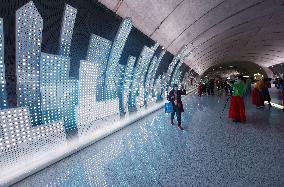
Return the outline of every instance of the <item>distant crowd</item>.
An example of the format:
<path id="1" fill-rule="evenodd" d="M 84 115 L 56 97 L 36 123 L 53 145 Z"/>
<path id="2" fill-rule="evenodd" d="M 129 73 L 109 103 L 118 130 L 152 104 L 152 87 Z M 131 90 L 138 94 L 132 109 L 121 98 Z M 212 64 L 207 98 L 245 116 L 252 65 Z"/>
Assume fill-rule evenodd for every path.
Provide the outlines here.
<path id="1" fill-rule="evenodd" d="M 266 78 L 255 82 L 255 85 L 252 90 L 252 83 L 251 79 L 247 79 L 240 75 L 239 75 L 230 80 L 220 80 L 222 79 L 214 80 L 215 79 L 205 81 L 198 84 L 198 96 L 207 95 L 226 95 L 230 96 L 229 118 L 230 118 L 235 122 L 246 122 L 245 107 L 243 97 L 251 93 L 251 97 L 252 103 L 258 109 L 264 108 L 265 100 L 268 104 L 269 108 L 272 106 L 271 101 L 270 93 L 269 92 L 269 88 L 271 88 L 271 78 Z M 276 88 L 281 90 L 280 94 L 283 106 L 282 107 L 283 112 L 284 110 L 284 77 L 275 79 L 274 83 Z"/>
<path id="2" fill-rule="evenodd" d="M 199 82 L 198 87 L 198 96 L 205 95 L 232 95 L 233 93 L 233 89 L 232 84 L 233 84 L 235 80 L 230 80 L 214 79 L 210 79 L 210 80 Z M 252 80 L 243 78 L 243 80 L 246 86 L 245 94 L 249 93 L 251 89 L 251 81 Z"/>

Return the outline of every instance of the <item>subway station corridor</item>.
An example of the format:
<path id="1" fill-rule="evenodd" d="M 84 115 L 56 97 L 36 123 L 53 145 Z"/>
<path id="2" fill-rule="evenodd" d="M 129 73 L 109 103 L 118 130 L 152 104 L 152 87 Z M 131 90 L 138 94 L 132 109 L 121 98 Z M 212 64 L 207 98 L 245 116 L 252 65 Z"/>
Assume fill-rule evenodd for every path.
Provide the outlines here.
<path id="1" fill-rule="evenodd" d="M 0 5 L 0 187 L 16 186 L 21 187 L 102 187 L 106 186 L 153 187 L 208 187 L 284 187 L 284 0 L 16 0 L 1 0 Z M 174 125 L 171 117 L 177 114 Z"/>
<path id="2" fill-rule="evenodd" d="M 227 108 L 221 119 L 220 116 L 227 96 L 203 96 L 189 95 L 184 98 L 185 110 L 182 120 L 185 131 L 179 130 L 176 125 L 172 126 L 168 115 L 160 110 L 112 135 L 107 137 L 77 153 L 25 179 L 14 185 L 19 187 L 44 186 L 140 186 L 275 186 L 283 186 L 284 182 L 284 128 L 283 124 L 284 118 L 283 111 L 273 107 L 269 110 L 267 104 L 265 109 L 258 110 L 251 105 L 250 98 L 246 97 L 247 122 L 243 124 L 230 122 L 227 117 Z"/>

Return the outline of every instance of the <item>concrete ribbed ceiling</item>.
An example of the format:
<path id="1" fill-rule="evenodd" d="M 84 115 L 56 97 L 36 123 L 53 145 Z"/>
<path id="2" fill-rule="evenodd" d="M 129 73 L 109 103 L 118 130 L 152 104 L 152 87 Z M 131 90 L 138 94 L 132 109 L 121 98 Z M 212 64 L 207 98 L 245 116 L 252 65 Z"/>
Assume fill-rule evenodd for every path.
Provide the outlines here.
<path id="1" fill-rule="evenodd" d="M 222 64 L 233 61 L 236 65 L 240 63 L 252 62 L 264 67 L 268 67 L 276 64 L 283 63 L 284 59 L 284 0 L 100 0 L 98 1 L 122 17 L 132 17 L 135 27 L 159 43 L 172 53 L 175 54 L 186 45 L 188 54 L 184 62 L 198 73 L 201 74 L 214 65 Z"/>

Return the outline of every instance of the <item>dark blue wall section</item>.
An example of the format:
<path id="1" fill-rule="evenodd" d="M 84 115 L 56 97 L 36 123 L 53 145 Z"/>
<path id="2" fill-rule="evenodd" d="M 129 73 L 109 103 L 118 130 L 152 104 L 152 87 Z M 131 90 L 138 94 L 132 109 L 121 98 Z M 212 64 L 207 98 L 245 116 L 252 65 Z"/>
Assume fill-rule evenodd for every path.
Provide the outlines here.
<path id="1" fill-rule="evenodd" d="M 155 43 L 154 41 L 142 33 L 142 32 L 135 28 L 133 28 L 130 33 L 127 40 L 123 51 L 121 56 L 120 63 L 125 65 L 127 62 L 128 57 L 129 55 L 139 58 L 139 56 L 144 46 L 145 45 L 149 47 L 153 46 Z"/>
<path id="2" fill-rule="evenodd" d="M 174 57 L 172 54 L 167 51 L 164 56 L 160 64 L 159 65 L 158 69 L 157 70 L 157 74 L 156 72 L 155 78 L 156 78 L 162 73 L 167 72 L 167 70 L 170 64 Z"/>

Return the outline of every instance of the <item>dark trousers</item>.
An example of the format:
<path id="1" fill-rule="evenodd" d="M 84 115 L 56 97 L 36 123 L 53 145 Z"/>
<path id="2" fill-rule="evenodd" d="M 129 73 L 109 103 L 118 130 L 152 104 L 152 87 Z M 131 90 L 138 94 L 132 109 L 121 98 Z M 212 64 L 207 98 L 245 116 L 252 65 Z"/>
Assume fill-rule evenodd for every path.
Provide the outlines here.
<path id="1" fill-rule="evenodd" d="M 174 118 L 175 114 L 177 117 L 178 124 L 181 124 L 181 112 L 180 112 L 177 110 L 175 110 L 175 111 L 171 113 L 171 119 L 173 122 Z"/>

